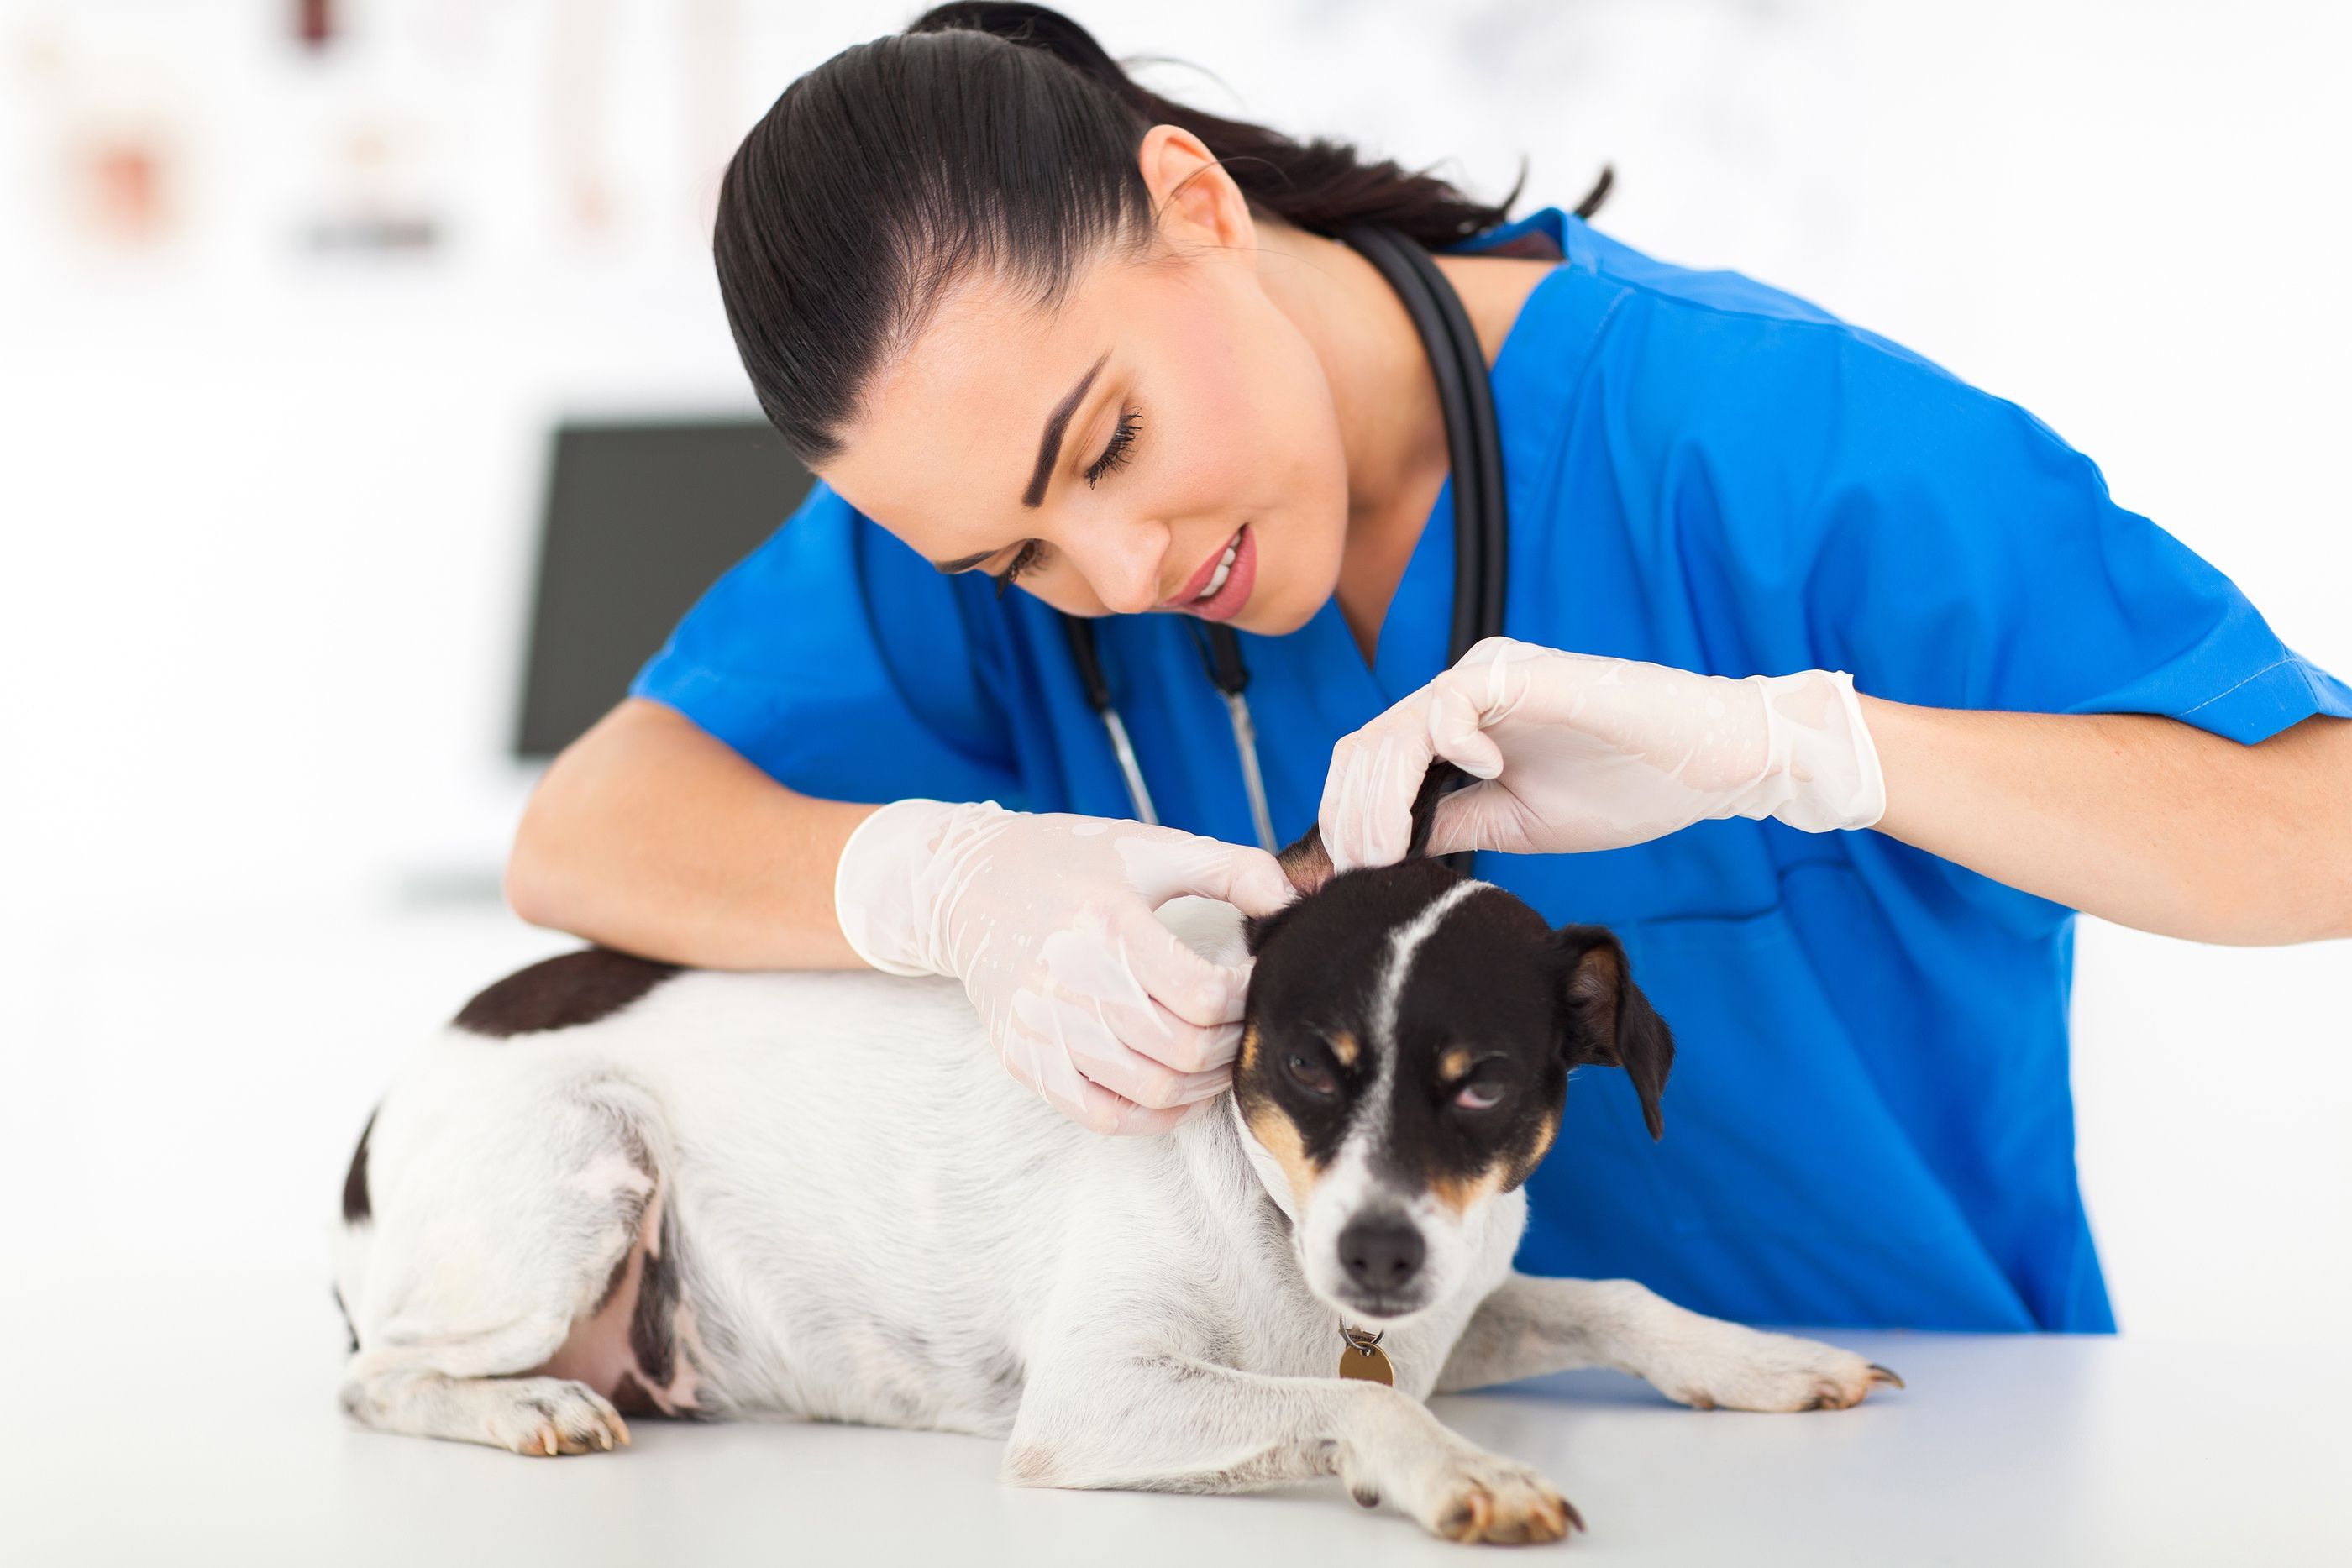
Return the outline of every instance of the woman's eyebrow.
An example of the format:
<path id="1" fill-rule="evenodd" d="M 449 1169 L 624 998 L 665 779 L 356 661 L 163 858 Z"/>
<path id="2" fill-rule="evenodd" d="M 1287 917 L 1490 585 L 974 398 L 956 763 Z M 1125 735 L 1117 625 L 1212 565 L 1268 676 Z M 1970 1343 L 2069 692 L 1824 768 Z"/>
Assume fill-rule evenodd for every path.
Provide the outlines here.
<path id="1" fill-rule="evenodd" d="M 1023 505 L 1032 509 L 1041 507 L 1052 470 L 1056 463 L 1066 426 L 1108 358 L 1108 350 L 1089 368 L 1048 416 L 1042 434 L 1037 458 L 1029 486 L 1022 497 Z"/>
<path id="2" fill-rule="evenodd" d="M 1107 350 L 1085 372 L 1075 386 L 1050 412 L 1042 433 L 1038 454 L 1030 485 L 1021 499 L 1024 507 L 1040 507 L 1052 472 L 1056 464 L 1066 426 L 1108 357 Z M 933 560 L 931 564 L 941 573 L 951 574 L 969 570 L 999 552 L 995 549 L 945 561 Z"/>

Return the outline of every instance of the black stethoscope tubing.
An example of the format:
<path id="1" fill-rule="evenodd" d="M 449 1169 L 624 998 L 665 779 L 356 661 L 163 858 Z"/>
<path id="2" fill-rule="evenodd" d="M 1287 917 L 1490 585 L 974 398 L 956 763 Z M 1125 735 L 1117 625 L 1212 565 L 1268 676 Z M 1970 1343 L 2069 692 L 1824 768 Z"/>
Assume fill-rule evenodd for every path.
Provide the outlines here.
<path id="1" fill-rule="evenodd" d="M 1423 248 L 1386 225 L 1351 225 L 1339 236 L 1381 270 L 1402 301 L 1427 350 L 1441 402 L 1454 492 L 1455 589 L 1449 642 L 1449 667 L 1486 636 L 1499 632 L 1503 622 L 1507 563 L 1507 514 L 1499 436 L 1485 357 L 1457 295 Z"/>
<path id="2" fill-rule="evenodd" d="M 1448 449 L 1454 499 L 1455 572 L 1448 664 L 1455 663 L 1477 642 L 1502 630 L 1507 581 L 1507 512 L 1499 435 L 1486 358 L 1460 299 L 1424 248 L 1388 225 L 1357 224 L 1341 228 L 1337 236 L 1371 262 L 1395 289 L 1423 342 L 1436 383 Z M 1263 848 L 1276 850 L 1244 692 L 1250 676 L 1234 631 L 1223 624 L 1195 622 L 1193 629 L 1211 681 L 1227 705 L 1256 833 Z M 1157 823 L 1156 811 L 1104 671 L 1089 618 L 1064 614 L 1066 634 L 1087 699 L 1104 725 L 1139 820 Z"/>

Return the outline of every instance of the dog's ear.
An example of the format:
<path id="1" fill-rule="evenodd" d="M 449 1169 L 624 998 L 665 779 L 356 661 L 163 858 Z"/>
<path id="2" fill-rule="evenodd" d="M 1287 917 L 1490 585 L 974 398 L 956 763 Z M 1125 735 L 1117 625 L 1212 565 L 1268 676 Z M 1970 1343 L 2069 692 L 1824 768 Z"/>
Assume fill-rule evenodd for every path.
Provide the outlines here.
<path id="1" fill-rule="evenodd" d="M 1291 883 L 1298 890 L 1301 897 L 1267 915 L 1246 916 L 1243 923 L 1243 933 L 1247 950 L 1255 956 L 1284 918 L 1306 897 L 1318 891 L 1334 874 L 1333 865 L 1321 840 L 1318 828 L 1310 826 L 1307 832 L 1277 854 L 1276 859 Z"/>
<path id="2" fill-rule="evenodd" d="M 1244 916 L 1242 922 L 1242 933 L 1246 951 L 1255 957 L 1282 924 L 1293 912 L 1307 894 L 1303 892 L 1299 898 L 1268 914 Z"/>
<path id="3" fill-rule="evenodd" d="M 1411 810 L 1411 830 L 1405 859 L 1425 858 L 1439 800 L 1469 777 L 1455 765 L 1441 758 L 1434 760 L 1424 774 Z M 1335 874 L 1332 862 L 1320 838 L 1319 826 L 1310 826 L 1305 834 L 1279 852 L 1276 858 L 1294 885 L 1306 894 L 1316 892 Z"/>
<path id="4" fill-rule="evenodd" d="M 1411 810 L 1412 829 L 1406 859 L 1426 858 L 1438 804 L 1443 796 L 1469 779 L 1469 776 L 1456 765 L 1443 758 L 1433 758 L 1420 786 Z"/>
<path id="5" fill-rule="evenodd" d="M 1646 1126 L 1654 1140 L 1662 1136 L 1661 1098 L 1673 1061 L 1674 1044 L 1669 1028 L 1631 979 L 1623 949 L 1612 933 L 1599 925 L 1565 925 L 1555 935 L 1562 977 L 1563 1043 L 1570 1067 L 1588 1063 L 1622 1068 L 1639 1096 Z"/>
<path id="6" fill-rule="evenodd" d="M 1439 758 L 1426 771 L 1412 808 L 1411 831 L 1406 859 L 1424 858 L 1431 837 L 1437 803 L 1444 794 L 1469 777 L 1457 766 Z M 1303 896 L 1316 893 L 1335 875 L 1333 862 L 1320 838 L 1319 826 L 1314 826 L 1276 856 L 1289 880 Z M 1246 917 L 1243 927 L 1249 952 L 1256 953 L 1286 913 L 1297 904 L 1297 901 L 1268 915 Z"/>
<path id="7" fill-rule="evenodd" d="M 1305 834 L 1277 853 L 1276 859 L 1291 883 L 1303 895 L 1318 892 L 1334 874 L 1333 864 L 1320 837 L 1319 827 L 1310 826 Z"/>

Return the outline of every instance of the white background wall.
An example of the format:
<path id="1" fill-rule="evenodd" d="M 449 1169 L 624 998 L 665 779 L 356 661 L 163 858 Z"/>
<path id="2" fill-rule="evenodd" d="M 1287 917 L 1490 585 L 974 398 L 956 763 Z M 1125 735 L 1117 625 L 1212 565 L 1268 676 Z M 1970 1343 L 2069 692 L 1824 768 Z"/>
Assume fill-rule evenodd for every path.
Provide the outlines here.
<path id="1" fill-rule="evenodd" d="M 311 58 L 280 36 L 290 3 L 0 0 L 0 1164 L 23 1210 L 0 1234 L 0 1271 L 66 1270 L 96 1290 L 159 1259 L 226 1289 L 324 1288 L 322 1224 L 357 1125 L 398 1051 L 483 980 L 567 941 L 521 927 L 484 899 L 527 780 L 504 762 L 548 425 L 562 413 L 750 411 L 709 276 L 707 208 L 725 153 L 792 76 L 919 10 L 901 5 L 418 0 L 353 6 L 351 45 Z M 1598 0 L 1436 5 L 1397 0 L 1213 0 L 1146 9 L 1073 0 L 1111 50 L 1195 62 L 1147 73 L 1160 89 L 1297 131 L 1344 135 L 1498 194 L 1528 154 L 1528 204 L 1572 204 L 1605 161 L 1620 176 L 1602 226 L 1668 260 L 1738 267 L 1891 336 L 2034 411 L 2101 464 L 2114 490 L 2226 570 L 2302 653 L 2352 674 L 2352 538 L 2339 458 L 2352 423 L 2344 183 L 2352 26 L 2340 5 L 1995 0 L 1874 5 L 1815 0 Z M 2202 947 L 2084 921 L 2076 1000 L 2082 1169 L 2126 1333 L 2278 1342 L 2330 1333 L 2352 1274 L 2352 945 L 2248 951 Z M 83 149 L 152 134 L 169 225 L 152 245 L 105 244 L 76 218 Z M 319 256 L 298 241 L 309 216 L 355 187 L 439 214 L 446 241 L 427 256 Z"/>

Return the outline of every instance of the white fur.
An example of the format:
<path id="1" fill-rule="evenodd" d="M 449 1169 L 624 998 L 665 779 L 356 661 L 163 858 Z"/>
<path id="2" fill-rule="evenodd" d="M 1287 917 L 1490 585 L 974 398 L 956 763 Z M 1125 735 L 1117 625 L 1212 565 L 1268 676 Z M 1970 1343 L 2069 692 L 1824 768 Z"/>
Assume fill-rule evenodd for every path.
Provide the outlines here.
<path id="1" fill-rule="evenodd" d="M 955 981 L 860 974 L 685 972 L 605 1020 L 496 1041 L 450 1029 L 427 1042 L 399 1073 L 373 1123 L 367 1166 L 373 1218 L 343 1228 L 336 1278 L 360 1341 L 343 1397 L 356 1417 L 383 1428 L 566 1453 L 604 1447 L 626 1430 L 594 1390 L 528 1378 L 594 1309 L 614 1267 L 660 1211 L 676 1223 L 692 1329 L 679 1378 L 701 1415 L 772 1413 L 1007 1438 L 1006 1479 L 1024 1484 L 1228 1491 L 1338 1472 L 1362 1502 L 1385 1499 L 1432 1529 L 1465 1538 L 1550 1539 L 1562 1505 L 1539 1478 L 1451 1434 L 1420 1405 L 1429 1394 L 1598 1362 L 1649 1376 L 1675 1399 L 1777 1409 L 1858 1400 L 1873 1373 L 1848 1353 L 1696 1317 L 1629 1283 L 1529 1281 L 1509 1269 L 1526 1215 L 1523 1193 L 1496 1196 L 1430 1237 L 1447 1289 L 1421 1313 L 1386 1326 L 1396 1389 L 1337 1379 L 1339 1313 L 1314 1289 L 1330 1248 L 1322 1185 L 1305 1226 L 1290 1226 L 1260 1173 L 1278 1170 L 1224 1105 L 1160 1138 L 1097 1136 L 1050 1109 L 1002 1071 Z M 1215 904 L 1219 925 L 1186 933 L 1203 951 L 1232 948 L 1231 911 Z"/>
<path id="2" fill-rule="evenodd" d="M 1391 933 L 1388 960 L 1377 987 L 1373 1011 L 1375 1042 L 1384 1054 L 1392 1051 L 1401 998 L 1418 950 L 1454 910 L 1469 896 L 1491 884 L 1466 879 L 1452 886 Z"/>

